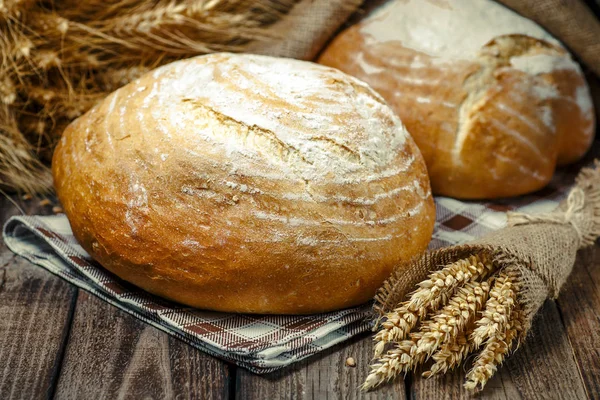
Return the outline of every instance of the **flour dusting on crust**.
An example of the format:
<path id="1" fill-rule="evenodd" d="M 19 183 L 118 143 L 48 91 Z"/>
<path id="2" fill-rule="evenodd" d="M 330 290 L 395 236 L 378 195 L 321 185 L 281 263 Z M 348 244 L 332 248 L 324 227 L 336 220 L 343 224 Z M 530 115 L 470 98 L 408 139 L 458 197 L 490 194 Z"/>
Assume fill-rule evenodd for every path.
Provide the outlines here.
<path id="1" fill-rule="evenodd" d="M 196 125 L 195 134 L 204 141 L 225 149 L 228 154 L 234 153 L 251 160 L 264 159 L 301 176 L 305 180 L 318 180 L 374 174 L 385 170 L 397 157 L 399 151 L 403 148 L 408 134 L 400 120 L 377 94 L 362 82 L 336 70 L 315 64 L 288 59 L 279 59 L 255 55 L 235 56 L 220 54 L 173 63 L 160 68 L 152 74 L 159 84 L 151 94 L 162 107 L 152 112 L 156 122 L 160 125 L 166 115 L 169 123 L 184 132 Z M 247 127 L 247 133 L 230 135 L 216 134 L 195 111 Z M 278 151 L 267 151 L 265 146 L 279 147 Z"/>
<path id="2" fill-rule="evenodd" d="M 374 12 L 364 22 L 361 31 L 368 36 L 370 42 L 374 44 L 393 41 L 398 41 L 405 47 L 436 57 L 447 59 L 472 59 L 483 46 L 498 36 L 514 34 L 522 34 L 556 44 L 560 43 L 538 25 L 493 1 L 487 0 L 434 1 L 428 0 L 405 0 L 403 1 L 389 1 Z"/>
<path id="3" fill-rule="evenodd" d="M 531 75 L 550 73 L 557 70 L 574 70 L 581 74 L 581 70 L 578 64 L 567 55 L 546 54 L 542 53 L 540 54 L 536 54 L 511 57 L 510 62 L 511 66 L 516 69 Z"/>

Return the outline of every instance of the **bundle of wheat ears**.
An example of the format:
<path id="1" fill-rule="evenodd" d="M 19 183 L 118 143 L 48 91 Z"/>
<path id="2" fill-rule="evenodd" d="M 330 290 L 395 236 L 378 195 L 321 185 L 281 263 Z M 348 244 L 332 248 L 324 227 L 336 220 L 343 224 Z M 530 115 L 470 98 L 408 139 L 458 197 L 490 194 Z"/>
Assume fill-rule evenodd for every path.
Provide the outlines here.
<path id="1" fill-rule="evenodd" d="M 268 28 L 289 12 L 299 0 L 86 0 L 0 0 L 0 188 L 37 192 L 48 190 L 51 184 L 50 175 L 45 165 L 50 159 L 54 146 L 65 126 L 109 93 L 154 67 L 178 59 L 216 51 L 240 51 L 251 41 L 266 40 L 282 33 Z"/>
<path id="2" fill-rule="evenodd" d="M 441 249 L 424 255 L 409 265 L 400 267 L 384 285 L 376 299 L 376 306 L 381 318 L 376 322 L 375 349 L 375 361 L 362 387 L 367 390 L 424 365 L 429 361 L 429 369 L 421 373 L 426 377 L 447 372 L 464 362 L 469 354 L 479 351 L 465 383 L 467 389 L 483 388 L 508 354 L 524 341 L 535 314 L 547 298 L 556 298 L 573 267 L 578 249 L 593 244 L 600 234 L 600 163 L 596 162 L 595 167 L 582 170 L 566 201 L 552 213 L 533 215 L 509 213 L 507 227 L 469 244 Z M 407 300 L 403 301 L 407 288 L 415 287 L 415 282 L 420 282 Z"/>

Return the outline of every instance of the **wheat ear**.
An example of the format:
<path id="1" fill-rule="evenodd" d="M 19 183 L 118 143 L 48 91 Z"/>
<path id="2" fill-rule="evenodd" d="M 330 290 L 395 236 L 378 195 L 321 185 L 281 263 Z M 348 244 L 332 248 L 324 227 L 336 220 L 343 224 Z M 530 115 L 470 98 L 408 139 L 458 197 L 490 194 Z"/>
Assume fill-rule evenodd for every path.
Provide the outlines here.
<path id="1" fill-rule="evenodd" d="M 463 287 L 458 289 L 456 293 L 445 306 L 428 321 L 424 322 L 424 326 L 421 330 L 425 332 L 417 344 L 416 354 L 424 354 L 428 356 L 432 355 L 443 342 L 453 342 L 460 332 L 465 331 L 467 325 L 474 320 L 479 312 L 486 302 L 490 288 L 490 284 L 485 281 L 483 282 L 469 282 Z"/>
<path id="2" fill-rule="evenodd" d="M 422 323 L 418 332 L 410 333 L 410 339 L 401 341 L 384 355 L 373 365 L 362 389 L 370 389 L 390 380 L 401 373 L 406 372 L 425 362 L 428 356 L 432 354 L 442 342 L 454 342 L 459 334 L 465 330 L 467 325 L 471 323 L 485 303 L 490 289 L 489 282 L 469 282 L 463 287 L 458 289 L 456 294 L 449 300 L 447 305 L 440 310 L 428 320 Z"/>
<path id="3" fill-rule="evenodd" d="M 384 316 L 386 321 L 381 324 L 382 328 L 374 337 L 375 345 L 375 356 L 379 357 L 383 352 L 387 343 L 402 341 L 417 323 L 419 318 L 423 319 L 430 312 L 438 310 L 448 299 L 460 285 L 488 277 L 494 270 L 494 266 L 489 258 L 481 254 L 457 261 L 448 265 L 441 270 L 433 272 L 428 279 L 420 283 L 418 289 L 411 294 L 410 298 L 395 309 Z"/>
<path id="4" fill-rule="evenodd" d="M 411 369 L 413 361 L 411 354 L 416 348 L 416 344 L 419 338 L 419 333 L 413 333 L 410 340 L 404 340 L 397 343 L 394 348 L 390 350 L 377 361 L 377 363 L 371 365 L 369 374 L 361 387 L 362 390 L 369 390 L 391 380 L 403 372 L 406 372 Z"/>
<path id="5" fill-rule="evenodd" d="M 428 378 L 436 374 L 445 373 L 459 365 L 468 355 L 476 349 L 475 345 L 469 338 L 473 331 L 473 328 L 459 333 L 453 341 L 442 344 L 439 351 L 433 354 L 432 358 L 435 362 L 428 371 L 423 372 L 422 376 Z"/>
<path id="6" fill-rule="evenodd" d="M 500 332 L 506 331 L 512 311 L 517 302 L 516 297 L 516 291 L 518 291 L 518 277 L 516 273 L 508 271 L 501 271 L 495 279 L 492 289 L 490 291 L 489 298 L 486 303 L 482 318 L 476 322 L 477 326 L 471 337 L 476 346 L 480 346 L 486 339 L 495 337 Z"/>
<path id="7" fill-rule="evenodd" d="M 481 390 L 496 371 L 499 365 L 501 365 L 507 355 L 509 354 L 515 340 L 522 330 L 523 326 L 520 322 L 524 319 L 521 310 L 515 308 L 511 314 L 510 319 L 505 330 L 489 338 L 484 348 L 477 358 L 473 367 L 467 374 L 467 380 L 464 386 L 466 389 L 473 390 L 479 386 Z"/>

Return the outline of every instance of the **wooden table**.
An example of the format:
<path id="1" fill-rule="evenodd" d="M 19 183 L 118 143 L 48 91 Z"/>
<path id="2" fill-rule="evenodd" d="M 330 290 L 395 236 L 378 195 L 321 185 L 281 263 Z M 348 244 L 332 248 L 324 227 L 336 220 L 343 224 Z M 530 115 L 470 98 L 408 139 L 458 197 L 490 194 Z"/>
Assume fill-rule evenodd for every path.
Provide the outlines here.
<path id="1" fill-rule="evenodd" d="M 370 335 L 363 335 L 281 371 L 265 376 L 259 376 L 203 353 L 153 327 L 142 322 L 19 257 L 14 256 L 2 242 L 0 249 L 0 399 L 29 399 L 48 398 L 71 399 L 161 399 L 165 398 L 232 399 L 404 399 L 436 399 L 469 397 L 462 387 L 465 373 L 463 369 L 439 378 L 425 380 L 417 376 L 408 376 L 371 393 L 359 392 L 358 387 L 365 377 L 372 352 Z M 527 342 L 509 359 L 478 397 L 494 399 L 569 399 L 600 398 L 600 246 L 580 252 L 573 274 L 557 301 L 548 301 L 539 314 Z M 23 201 L 13 197 L 27 213 L 51 213 L 51 206 L 40 206 L 38 200 Z M 0 200 L 0 218 L 2 222 L 19 211 L 7 198 Z M 345 360 L 351 356 L 356 360 L 356 368 L 345 366 Z"/>

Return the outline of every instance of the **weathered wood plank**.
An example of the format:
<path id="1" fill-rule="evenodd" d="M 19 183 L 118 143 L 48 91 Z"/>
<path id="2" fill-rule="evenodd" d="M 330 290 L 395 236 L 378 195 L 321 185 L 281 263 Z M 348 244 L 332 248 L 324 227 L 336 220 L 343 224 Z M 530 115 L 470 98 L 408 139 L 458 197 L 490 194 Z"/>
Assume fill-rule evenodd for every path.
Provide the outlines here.
<path id="1" fill-rule="evenodd" d="M 506 365 L 512 378 L 523 398 L 528 399 L 540 399 L 544 398 L 563 399 L 582 399 L 587 397 L 584 384 L 573 355 L 573 351 L 555 302 L 548 300 L 534 320 L 532 330 L 524 345 L 513 354 Z"/>
<path id="2" fill-rule="evenodd" d="M 566 328 L 580 372 L 583 377 L 590 398 L 600 399 L 600 246 L 595 246 L 579 252 L 577 262 L 571 275 L 561 293 L 558 302 Z"/>
<path id="3" fill-rule="evenodd" d="M 56 370 L 59 366 L 73 305 L 72 299 L 76 292 L 75 288 L 70 286 L 59 278 L 21 258 L 15 258 L 0 269 L 0 399 L 20 399 L 45 398 L 53 389 Z"/>
<path id="4" fill-rule="evenodd" d="M 579 373 L 566 332 L 555 303 L 549 300 L 537 316 L 526 343 L 511 355 L 483 391 L 478 394 L 478 398 L 493 399 L 582 399 L 586 397 L 583 381 Z M 449 375 L 428 379 L 416 377 L 410 389 L 412 399 L 461 399 L 471 395 L 463 387 L 466 372 L 471 366 L 470 362 L 467 367 L 462 367 Z"/>
<path id="5" fill-rule="evenodd" d="M 317 356 L 300 362 L 293 366 L 267 375 L 257 375 L 242 369 L 237 370 L 237 379 L 236 398 L 241 400 L 260 399 L 357 399 L 405 399 L 405 388 L 404 383 L 401 379 L 376 391 L 367 393 L 360 391 L 359 387 L 367 376 L 368 366 L 372 356 L 372 341 L 370 336 L 361 336 L 328 350 Z M 353 357 L 357 365 L 351 368 L 345 364 L 348 357 Z"/>
<path id="6" fill-rule="evenodd" d="M 14 256 L 2 241 L 0 247 L 0 399 L 19 399 L 46 398 L 52 394 L 66 339 L 70 320 L 77 290 L 61 279 L 19 257 Z M 3 224 L 8 217 L 19 213 L 18 209 L 4 197 L 0 201 L 0 220 Z M 21 207 L 28 213 L 46 213 L 51 210 L 39 207 L 38 202 L 22 202 Z"/>
<path id="7" fill-rule="evenodd" d="M 230 368 L 226 363 L 205 354 L 120 310 L 84 291 L 79 293 L 70 335 L 56 392 L 56 399 L 98 399 L 102 398 L 137 399 L 189 398 L 206 399 L 227 399 L 229 391 Z"/>
<path id="8" fill-rule="evenodd" d="M 461 366 L 456 370 L 451 373 L 426 379 L 423 378 L 417 374 L 413 375 L 410 387 L 411 399 L 462 399 L 471 397 L 472 393 L 464 389 L 465 376 L 467 371 L 466 367 Z M 488 383 L 485 389 L 478 397 L 486 399 L 501 400 L 514 400 L 522 398 L 506 368 L 501 368 L 498 372 Z M 474 358 L 469 358 L 470 363 Z"/>

